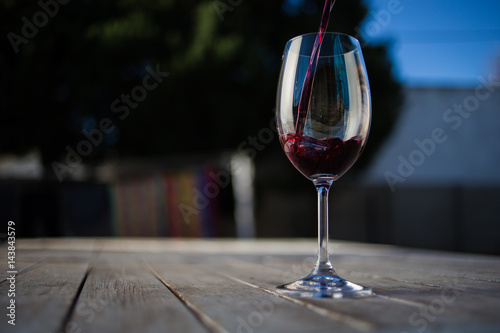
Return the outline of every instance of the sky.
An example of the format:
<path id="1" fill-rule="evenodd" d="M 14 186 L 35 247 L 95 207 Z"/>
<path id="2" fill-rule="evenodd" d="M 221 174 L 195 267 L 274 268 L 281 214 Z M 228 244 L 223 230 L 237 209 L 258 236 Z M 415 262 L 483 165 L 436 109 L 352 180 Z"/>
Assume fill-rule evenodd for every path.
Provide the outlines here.
<path id="1" fill-rule="evenodd" d="M 392 42 L 391 53 L 395 67 L 395 75 L 406 86 L 430 86 L 473 87 L 478 85 L 478 76 L 486 77 L 500 68 L 500 0 L 369 0 L 365 0 L 370 11 L 362 25 L 360 32 L 368 43 L 376 43 L 388 40 Z"/>

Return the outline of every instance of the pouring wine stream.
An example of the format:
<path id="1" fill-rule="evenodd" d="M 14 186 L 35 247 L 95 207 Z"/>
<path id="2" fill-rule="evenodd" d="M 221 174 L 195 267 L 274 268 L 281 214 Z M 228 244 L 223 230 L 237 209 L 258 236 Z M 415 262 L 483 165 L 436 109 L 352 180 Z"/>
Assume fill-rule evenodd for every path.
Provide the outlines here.
<path id="1" fill-rule="evenodd" d="M 310 99 L 314 78 L 323 39 L 323 37 L 328 25 L 330 15 L 336 0 L 326 0 L 323 10 L 321 21 L 308 66 L 304 82 L 298 107 L 298 114 L 295 129 L 296 129 L 295 133 L 300 137 L 302 137 L 307 116 L 309 112 Z"/>

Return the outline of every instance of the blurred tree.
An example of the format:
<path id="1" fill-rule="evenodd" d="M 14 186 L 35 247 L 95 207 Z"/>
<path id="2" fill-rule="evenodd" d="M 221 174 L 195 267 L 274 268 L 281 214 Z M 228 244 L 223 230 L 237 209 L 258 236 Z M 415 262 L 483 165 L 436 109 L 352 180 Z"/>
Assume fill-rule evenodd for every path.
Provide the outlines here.
<path id="1" fill-rule="evenodd" d="M 22 153 L 37 147 L 40 151 L 50 178 L 54 176 L 53 162 L 70 168 L 80 162 L 91 163 L 102 160 L 111 150 L 122 156 L 214 151 L 224 149 L 234 149 L 250 135 L 269 125 L 275 102 L 275 94 L 283 47 L 288 39 L 299 34 L 316 31 L 323 1 L 301 0 L 267 1 L 187 0 L 118 0 L 113 2 L 52 0 L 22 2 L 5 0 L 0 3 L 2 33 L 5 37 L 0 47 L 0 121 L 0 152 Z M 364 49 L 373 96 L 374 121 L 366 155 L 370 155 L 391 128 L 401 96 L 399 85 L 393 80 L 386 45 Z M 362 0 L 338 0 L 328 30 L 354 34 L 367 12 Z"/>

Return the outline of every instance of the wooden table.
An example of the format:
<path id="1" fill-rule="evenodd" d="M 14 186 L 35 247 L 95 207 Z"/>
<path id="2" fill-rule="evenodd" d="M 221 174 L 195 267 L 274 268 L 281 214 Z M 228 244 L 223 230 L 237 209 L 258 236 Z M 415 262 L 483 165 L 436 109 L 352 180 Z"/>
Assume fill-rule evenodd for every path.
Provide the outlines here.
<path id="1" fill-rule="evenodd" d="M 314 262 L 315 240 L 207 240 L 151 239 L 18 239 L 16 243 L 15 279 L 3 279 L 0 284 L 0 332 L 235 332 L 239 333 L 270 332 L 500 332 L 500 257 L 417 250 L 378 245 L 332 242 L 330 249 L 334 265 L 341 276 L 374 289 L 375 296 L 356 299 L 297 299 L 277 295 L 273 286 L 307 275 Z M 3 276 L 8 275 L 6 243 L 1 246 Z M 15 326 L 9 324 L 8 309 L 11 300 L 15 300 Z M 15 288 L 15 296 L 9 297 L 9 291 Z"/>

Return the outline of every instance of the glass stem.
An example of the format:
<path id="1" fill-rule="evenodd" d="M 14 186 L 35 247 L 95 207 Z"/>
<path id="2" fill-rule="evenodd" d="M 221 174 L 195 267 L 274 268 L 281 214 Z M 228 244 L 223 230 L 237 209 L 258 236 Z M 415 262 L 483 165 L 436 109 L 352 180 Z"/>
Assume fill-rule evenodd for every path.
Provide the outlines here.
<path id="1" fill-rule="evenodd" d="M 329 191 L 333 181 L 329 180 L 315 180 L 314 184 L 316 188 L 318 197 L 318 257 L 316 265 L 313 271 L 313 274 L 327 274 L 325 275 L 335 274 L 331 263 L 329 259 L 328 244 L 329 235 L 328 206 L 328 199 Z"/>

